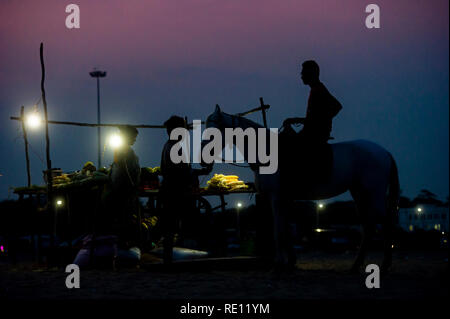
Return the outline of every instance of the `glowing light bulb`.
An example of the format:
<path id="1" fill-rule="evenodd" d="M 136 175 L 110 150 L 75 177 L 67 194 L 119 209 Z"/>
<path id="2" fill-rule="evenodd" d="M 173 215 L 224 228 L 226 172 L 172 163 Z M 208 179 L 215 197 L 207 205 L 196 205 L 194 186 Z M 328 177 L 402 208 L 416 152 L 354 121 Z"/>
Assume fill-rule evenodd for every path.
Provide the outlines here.
<path id="1" fill-rule="evenodd" d="M 36 128 L 40 126 L 41 122 L 41 120 L 37 113 L 31 113 L 33 114 L 29 114 L 26 118 L 26 124 L 31 128 Z"/>
<path id="2" fill-rule="evenodd" d="M 123 144 L 123 139 L 120 135 L 116 134 L 112 134 L 109 140 L 109 142 L 110 146 L 114 149 L 116 149 L 122 146 Z"/>

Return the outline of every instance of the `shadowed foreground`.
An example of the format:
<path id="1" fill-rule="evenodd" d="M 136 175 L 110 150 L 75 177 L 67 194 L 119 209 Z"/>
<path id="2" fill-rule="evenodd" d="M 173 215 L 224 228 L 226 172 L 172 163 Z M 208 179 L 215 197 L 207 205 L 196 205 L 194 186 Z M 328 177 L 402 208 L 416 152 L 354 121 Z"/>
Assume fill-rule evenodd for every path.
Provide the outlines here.
<path id="1" fill-rule="evenodd" d="M 369 299 L 396 299 L 448 298 L 448 254 L 442 252 L 394 252 L 394 263 L 391 274 L 381 278 L 381 289 L 366 289 L 365 284 L 366 274 L 354 275 L 347 273 L 355 257 L 354 253 L 341 254 L 323 253 L 305 253 L 300 256 L 296 270 L 291 274 L 277 276 L 266 270 L 225 270 L 177 271 L 172 273 L 165 271 L 150 271 L 143 269 L 123 269 L 115 271 L 81 270 L 81 289 L 66 289 L 65 284 L 66 275 L 63 269 L 40 269 L 27 264 L 21 264 L 16 266 L 0 265 L 0 297 L 19 299 L 98 299 L 102 298 L 127 299 L 184 299 L 188 298 L 215 299 L 227 298 L 288 299 L 353 299 L 358 298 Z M 381 253 L 370 253 L 366 263 L 376 263 L 381 261 Z"/>

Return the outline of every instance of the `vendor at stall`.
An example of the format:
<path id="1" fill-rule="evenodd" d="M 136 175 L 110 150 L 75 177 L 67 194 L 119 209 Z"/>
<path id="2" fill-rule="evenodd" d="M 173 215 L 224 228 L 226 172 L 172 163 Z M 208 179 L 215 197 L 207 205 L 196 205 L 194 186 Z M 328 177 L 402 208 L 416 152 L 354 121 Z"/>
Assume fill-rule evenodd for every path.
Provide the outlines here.
<path id="1" fill-rule="evenodd" d="M 136 141 L 138 133 L 137 129 L 135 127 L 127 126 L 118 127 L 124 144 L 120 147 L 114 150 L 114 161 L 111 167 L 111 180 L 114 188 L 117 190 L 129 192 L 130 191 L 135 192 L 139 184 L 140 172 L 139 159 L 132 148 Z"/>
<path id="2" fill-rule="evenodd" d="M 123 145 L 114 151 L 114 163 L 111 165 L 110 176 L 111 181 L 109 189 L 109 193 L 106 198 L 107 216 L 104 216 L 109 220 L 105 223 L 112 227 L 112 232 L 119 236 L 119 244 L 125 246 L 137 245 L 138 241 L 138 228 L 137 224 L 133 219 L 133 215 L 138 215 L 137 198 L 138 200 L 138 189 L 140 178 L 140 169 L 139 160 L 132 148 L 137 138 L 138 132 L 135 127 L 127 126 L 118 127 L 123 141 Z"/>
<path id="3" fill-rule="evenodd" d="M 178 229 L 179 221 L 181 217 L 188 217 L 194 206 L 194 199 L 192 195 L 192 190 L 198 186 L 198 176 L 208 174 L 212 168 L 200 169 L 192 169 L 189 163 L 175 163 L 171 160 L 170 153 L 173 146 L 180 142 L 181 137 L 177 140 L 170 140 L 171 131 L 177 128 L 186 128 L 185 120 L 181 117 L 173 115 L 164 124 L 170 139 L 165 144 L 163 148 L 161 160 L 161 174 L 163 178 L 161 185 L 160 191 L 163 208 L 163 212 L 161 218 L 164 252 L 164 263 L 168 264 L 172 262 L 174 238 L 175 233 Z"/>

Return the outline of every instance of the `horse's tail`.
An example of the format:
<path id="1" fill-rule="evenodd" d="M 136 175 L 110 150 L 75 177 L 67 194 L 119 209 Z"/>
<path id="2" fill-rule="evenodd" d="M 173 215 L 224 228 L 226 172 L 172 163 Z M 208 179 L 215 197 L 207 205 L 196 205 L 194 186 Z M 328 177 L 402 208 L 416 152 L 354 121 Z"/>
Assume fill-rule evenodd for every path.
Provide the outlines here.
<path id="1" fill-rule="evenodd" d="M 387 197 L 387 216 L 389 220 L 392 224 L 390 225 L 396 224 L 398 220 L 398 215 L 400 191 L 400 187 L 398 173 L 398 169 L 395 161 L 392 155 L 390 153 L 391 163 L 389 182 Z"/>

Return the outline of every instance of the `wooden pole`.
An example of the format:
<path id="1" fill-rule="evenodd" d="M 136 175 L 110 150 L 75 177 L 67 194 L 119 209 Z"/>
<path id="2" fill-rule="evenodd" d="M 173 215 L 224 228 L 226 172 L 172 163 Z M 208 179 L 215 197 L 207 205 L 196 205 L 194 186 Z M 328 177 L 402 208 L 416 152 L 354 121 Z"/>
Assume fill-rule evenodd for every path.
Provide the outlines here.
<path id="1" fill-rule="evenodd" d="M 47 179 L 47 205 L 48 211 L 53 212 L 54 222 L 56 222 L 56 211 L 53 210 L 54 204 L 53 206 L 52 178 L 52 174 L 51 170 L 52 166 L 50 156 L 50 147 L 48 125 L 48 115 L 46 98 L 44 85 L 45 79 L 45 69 L 43 53 L 43 42 L 40 45 L 40 55 L 41 71 L 42 75 L 41 80 L 41 86 L 42 98 L 44 109 L 45 122 L 46 142 L 46 151 L 47 173 L 46 171 Z M 54 238 L 56 234 L 56 230 L 54 227 L 53 231 L 52 244 L 54 244 Z"/>
<path id="2" fill-rule="evenodd" d="M 65 125 L 79 126 L 86 127 L 112 127 L 129 126 L 137 128 L 158 128 L 163 129 L 167 128 L 163 125 L 150 125 L 140 124 L 136 125 L 128 124 L 103 124 L 105 123 L 100 124 L 88 123 L 78 122 L 62 121 L 58 121 L 46 120 L 46 123 L 50 124 Z M 263 122 L 265 119 L 265 110 L 269 109 L 271 105 L 262 105 L 262 106 L 255 108 L 245 112 L 239 113 L 234 114 L 234 115 L 242 117 L 253 113 L 259 111 L 263 111 Z M 20 121 L 22 119 L 19 117 L 10 117 L 11 120 L 16 120 Z M 190 123 L 186 125 L 190 130 L 194 124 Z M 203 120 L 200 124 L 206 124 Z"/>
<path id="3" fill-rule="evenodd" d="M 27 133 L 25 125 L 24 108 L 24 106 L 21 106 L 20 116 L 21 120 L 23 134 L 24 138 L 25 148 L 26 164 L 27 172 L 27 186 L 30 187 L 31 185 L 30 163 L 29 158 L 28 148 L 28 144 Z"/>
<path id="4" fill-rule="evenodd" d="M 235 114 L 236 116 L 240 116 L 240 117 L 248 115 L 258 111 L 265 111 L 265 110 L 270 108 L 270 105 L 264 105 L 259 107 L 258 107 L 245 112 Z"/>
<path id="5" fill-rule="evenodd" d="M 45 68 L 43 54 L 43 43 L 41 43 L 40 46 L 40 58 L 42 75 L 41 80 L 41 86 L 42 98 L 44 109 L 45 122 L 46 138 L 46 155 L 47 169 L 50 170 L 52 166 L 51 164 L 50 153 L 49 131 L 48 130 L 48 114 L 46 98 L 44 83 L 45 81 Z M 48 179 L 50 187 L 52 183 L 52 178 Z"/>
<path id="6" fill-rule="evenodd" d="M 50 120 L 46 122 L 50 123 L 48 124 L 69 125 L 75 126 L 90 127 L 112 127 L 129 126 L 137 128 L 160 128 L 162 129 L 166 127 L 163 125 L 146 125 L 142 124 L 138 125 L 120 124 L 100 124 L 86 123 L 78 122 L 58 121 L 54 121 Z M 18 117 L 10 117 L 11 120 L 20 120 L 20 118 Z"/>
<path id="7" fill-rule="evenodd" d="M 260 101 L 262 114 L 263 118 L 263 123 L 266 128 L 268 127 L 267 124 L 266 115 L 264 102 L 262 97 L 260 97 Z"/>

